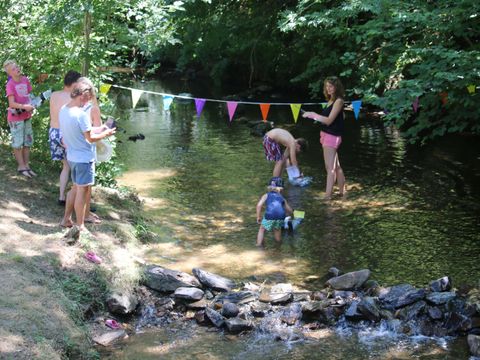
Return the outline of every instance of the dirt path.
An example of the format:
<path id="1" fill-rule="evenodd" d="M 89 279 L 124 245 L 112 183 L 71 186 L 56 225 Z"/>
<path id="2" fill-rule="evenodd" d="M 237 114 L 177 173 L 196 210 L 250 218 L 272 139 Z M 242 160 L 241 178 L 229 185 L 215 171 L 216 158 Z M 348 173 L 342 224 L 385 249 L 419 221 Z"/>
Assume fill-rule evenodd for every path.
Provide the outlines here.
<path id="1" fill-rule="evenodd" d="M 91 351 L 88 327 L 85 327 L 82 304 L 100 293 L 120 289 L 131 288 L 138 279 L 138 269 L 133 260 L 133 255 L 140 255 L 141 248 L 132 234 L 133 229 L 129 222 L 131 205 L 128 200 L 123 201 L 127 204 L 122 210 L 122 201 L 115 192 L 97 194 L 98 213 L 104 220 L 102 225 L 90 226 L 93 236 L 83 238 L 74 246 L 67 245 L 63 238 L 64 230 L 58 226 L 64 210 L 56 204 L 57 188 L 54 175 L 41 175 L 34 179 L 28 179 L 17 174 L 8 162 L 2 161 L 0 170 L 0 359 L 35 359 L 88 358 Z M 93 265 L 82 257 L 86 250 L 95 250 L 105 261 L 100 265 Z M 0 157 L 6 159 L 10 154 L 0 148 Z M 108 285 L 98 284 L 100 278 Z"/>

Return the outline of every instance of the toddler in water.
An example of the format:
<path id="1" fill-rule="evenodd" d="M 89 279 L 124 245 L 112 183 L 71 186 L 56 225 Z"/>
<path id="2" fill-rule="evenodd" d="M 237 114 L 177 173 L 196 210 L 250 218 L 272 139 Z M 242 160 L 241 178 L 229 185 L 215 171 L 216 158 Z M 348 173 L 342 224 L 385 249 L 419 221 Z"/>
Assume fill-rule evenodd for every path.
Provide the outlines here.
<path id="1" fill-rule="evenodd" d="M 279 177 L 272 177 L 267 188 L 268 192 L 262 196 L 257 204 L 256 209 L 257 223 L 259 223 L 260 227 L 258 232 L 256 245 L 259 247 L 264 247 L 264 237 L 265 231 L 273 231 L 275 240 L 279 243 L 281 243 L 281 232 L 286 214 L 293 215 L 293 211 L 281 193 L 283 189 L 283 180 Z M 266 206 L 264 217 L 261 216 L 262 209 L 264 205 Z"/>

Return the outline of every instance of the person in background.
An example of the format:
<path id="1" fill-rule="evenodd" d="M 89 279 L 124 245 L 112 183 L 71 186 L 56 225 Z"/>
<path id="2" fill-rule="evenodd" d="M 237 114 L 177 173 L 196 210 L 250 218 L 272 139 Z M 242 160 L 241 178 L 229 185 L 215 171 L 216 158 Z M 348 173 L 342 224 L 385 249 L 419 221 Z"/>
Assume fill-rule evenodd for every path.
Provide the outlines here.
<path id="1" fill-rule="evenodd" d="M 71 174 L 73 185 L 72 189 L 68 192 L 66 200 L 65 213 L 60 225 L 66 227 L 73 227 L 72 215 L 75 211 L 77 228 L 81 231 L 86 229 L 84 224 L 85 218 L 86 206 L 91 187 L 94 183 L 95 177 L 95 156 L 92 144 L 97 141 L 109 136 L 115 133 L 115 128 L 111 129 L 103 125 L 100 129 L 92 127 L 90 118 L 84 110 L 85 105 L 94 97 L 95 93 L 93 85 L 89 79 L 85 78 L 80 78 L 74 85 L 71 94 L 71 101 L 61 108 L 59 116 L 60 129 L 63 137 L 63 141 L 67 149 L 67 159 L 71 170 Z"/>
<path id="2" fill-rule="evenodd" d="M 257 236 L 256 247 L 264 247 L 264 239 L 265 231 L 273 231 L 276 242 L 281 244 L 281 232 L 286 214 L 292 215 L 293 211 L 281 193 L 283 189 L 283 180 L 279 177 L 272 177 L 268 185 L 267 190 L 268 192 L 261 197 L 256 207 L 256 211 L 257 223 L 260 224 L 259 230 Z M 264 204 L 266 209 L 263 218 L 262 218 L 261 214 Z"/>
<path id="3" fill-rule="evenodd" d="M 301 173 L 298 167 L 297 154 L 302 151 L 306 151 L 308 144 L 306 140 L 302 138 L 295 139 L 287 130 L 277 128 L 271 130 L 265 134 L 263 141 L 263 145 L 267 161 L 275 161 L 275 165 L 272 177 L 280 177 L 288 161 L 295 171 L 294 177 L 300 177 Z M 282 153 L 281 145 L 286 148 L 283 154 Z"/>
<path id="4" fill-rule="evenodd" d="M 12 146 L 15 158 L 17 162 L 17 170 L 19 174 L 29 178 L 36 176 L 35 172 L 31 170 L 29 164 L 30 148 L 33 144 L 33 133 L 31 117 L 34 108 L 30 103 L 30 99 L 29 94 L 32 89 L 29 79 L 22 75 L 20 67 L 12 60 L 6 60 L 3 65 L 4 69 L 9 77 L 6 86 L 6 95 L 8 99 L 8 108 L 7 119 L 11 134 L 12 142 Z"/>
<path id="5" fill-rule="evenodd" d="M 323 149 L 324 161 L 327 174 L 326 185 L 326 189 L 324 199 L 330 200 L 333 192 L 334 183 L 337 183 L 340 195 L 344 196 L 346 193 L 345 176 L 339 162 L 338 149 L 342 141 L 342 136 L 344 129 L 344 116 L 343 112 L 344 102 L 344 88 L 340 80 L 336 77 L 328 77 L 324 82 L 323 92 L 328 102 L 326 107 L 320 114 L 313 112 L 304 112 L 303 117 L 312 119 L 321 123 L 320 141 Z"/>
<path id="6" fill-rule="evenodd" d="M 50 151 L 52 160 L 62 162 L 62 168 L 59 180 L 59 193 L 58 204 L 64 206 L 66 202 L 66 198 L 65 194 L 70 172 L 66 156 L 66 150 L 62 143 L 59 122 L 59 114 L 61 107 L 68 103 L 71 99 L 70 95 L 72 91 L 74 83 L 81 77 L 81 74 L 75 71 L 71 70 L 66 73 L 64 80 L 64 86 L 62 90 L 53 92 L 50 98 L 50 117 L 49 140 Z"/>

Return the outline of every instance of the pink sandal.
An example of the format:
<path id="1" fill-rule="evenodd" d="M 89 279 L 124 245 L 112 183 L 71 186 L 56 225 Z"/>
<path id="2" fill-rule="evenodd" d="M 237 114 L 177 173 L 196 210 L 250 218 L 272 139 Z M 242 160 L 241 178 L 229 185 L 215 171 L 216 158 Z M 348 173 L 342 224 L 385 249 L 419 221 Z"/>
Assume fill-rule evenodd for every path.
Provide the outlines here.
<path id="1" fill-rule="evenodd" d="M 111 319 L 107 319 L 105 322 L 105 325 L 110 328 L 113 329 L 120 329 L 121 327 L 121 325 L 115 320 Z"/>
<path id="2" fill-rule="evenodd" d="M 85 253 L 84 257 L 91 262 L 95 263 L 96 264 L 100 264 L 102 261 L 102 259 L 92 251 L 89 251 Z"/>

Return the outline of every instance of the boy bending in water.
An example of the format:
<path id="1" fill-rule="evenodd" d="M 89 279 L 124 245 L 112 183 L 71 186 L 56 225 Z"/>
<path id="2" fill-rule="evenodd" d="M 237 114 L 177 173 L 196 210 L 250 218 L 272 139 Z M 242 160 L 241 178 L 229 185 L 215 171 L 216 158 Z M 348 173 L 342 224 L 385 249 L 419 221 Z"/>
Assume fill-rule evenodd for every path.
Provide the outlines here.
<path id="1" fill-rule="evenodd" d="M 293 211 L 287 202 L 281 194 L 283 187 L 283 180 L 279 177 L 272 177 L 267 188 L 268 192 L 262 196 L 257 204 L 256 209 L 257 222 L 260 226 L 257 237 L 256 245 L 259 247 L 264 247 L 264 237 L 265 231 L 273 231 L 275 240 L 279 243 L 281 243 L 281 231 L 286 214 L 292 215 Z M 263 205 L 266 205 L 265 213 L 262 219 L 261 215 Z"/>
<path id="2" fill-rule="evenodd" d="M 276 161 L 273 173 L 273 177 L 280 177 L 288 160 L 295 170 L 295 177 L 300 177 L 301 173 L 298 167 L 298 164 L 296 154 L 307 149 L 308 143 L 305 139 L 301 138 L 296 139 L 286 130 L 277 128 L 269 131 L 265 134 L 263 142 L 266 157 L 268 161 Z M 281 145 L 286 148 L 282 155 Z"/>

